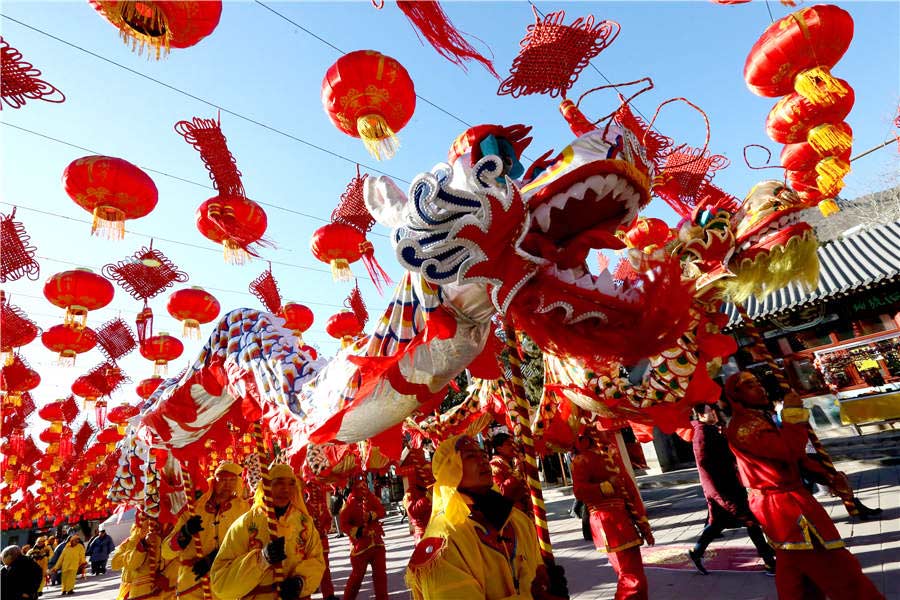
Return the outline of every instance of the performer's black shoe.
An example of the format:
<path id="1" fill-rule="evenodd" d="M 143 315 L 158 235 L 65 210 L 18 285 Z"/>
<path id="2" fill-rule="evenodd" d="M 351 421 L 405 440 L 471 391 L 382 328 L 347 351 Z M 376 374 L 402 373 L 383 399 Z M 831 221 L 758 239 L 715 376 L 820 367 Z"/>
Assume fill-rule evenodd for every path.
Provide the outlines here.
<path id="1" fill-rule="evenodd" d="M 702 563 L 702 554 L 698 553 L 693 550 L 689 550 L 688 553 L 689 558 L 690 558 L 699 572 L 704 575 L 708 575 L 709 573 Z"/>
<path id="2" fill-rule="evenodd" d="M 770 562 L 764 561 L 764 573 L 768 576 L 776 576 L 776 564 L 774 560 Z"/>
<path id="3" fill-rule="evenodd" d="M 874 518 L 879 518 L 882 512 L 882 508 L 870 508 L 864 505 L 858 497 L 854 497 L 853 502 L 858 512 L 858 515 L 861 520 L 866 520 Z"/>

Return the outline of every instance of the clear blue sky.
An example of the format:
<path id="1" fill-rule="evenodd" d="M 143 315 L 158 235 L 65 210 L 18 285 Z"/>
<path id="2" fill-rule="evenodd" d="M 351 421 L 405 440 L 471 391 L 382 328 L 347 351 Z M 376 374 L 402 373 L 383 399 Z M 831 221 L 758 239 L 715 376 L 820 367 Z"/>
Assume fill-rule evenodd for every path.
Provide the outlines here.
<path id="1" fill-rule="evenodd" d="M 250 198 L 327 219 L 359 160 L 406 181 L 444 159 L 451 140 L 466 127 L 460 121 L 421 101 L 410 124 L 400 134 L 403 145 L 396 159 L 377 164 L 356 140 L 341 135 L 327 120 L 320 104 L 320 82 L 338 52 L 254 3 L 226 2 L 218 30 L 196 47 L 175 51 L 159 63 L 134 54 L 86 2 L 4 2 L 1 13 L 170 85 L 348 157 L 349 163 L 230 115 L 222 114 L 222 125 Z M 619 21 L 622 35 L 592 63 L 614 83 L 652 76 L 657 88 L 636 100 L 636 106 L 648 117 L 668 97 L 685 96 L 706 110 L 712 125 L 711 151 L 729 156 L 732 166 L 718 174 L 714 182 L 740 197 L 761 177 L 744 166 L 740 151 L 746 143 L 767 143 L 763 120 L 775 100 L 753 96 L 743 84 L 742 67 L 748 50 L 770 21 L 765 2 L 725 7 L 706 2 L 540 3 L 543 12 L 565 8 L 568 21 L 587 14 Z M 201 236 L 194 226 L 194 210 L 214 191 L 151 172 L 161 196 L 154 213 L 129 225 L 130 233 L 118 243 L 89 237 L 89 224 L 33 213 L 27 207 L 87 221 L 91 218 L 64 193 L 59 179 L 67 163 L 89 153 L 2 125 L 2 202 L 16 204 L 41 258 L 40 281 L 18 280 L 3 288 L 45 329 L 60 321 L 63 313 L 41 297 L 42 282 L 52 274 L 79 265 L 99 270 L 104 263 L 119 261 L 150 241 L 143 234 L 191 244 L 187 246 L 157 239 L 154 245 L 190 274 L 189 284 L 213 288 L 224 309 L 260 305 L 245 289 L 266 265 L 258 260 L 242 268 L 224 265 L 220 249 Z M 172 130 L 178 120 L 217 115 L 214 108 L 3 18 L 2 35 L 68 96 L 64 105 L 30 102 L 21 110 L 3 110 L 1 121 L 195 182 L 205 183 L 208 177 L 197 152 Z M 571 137 L 551 98 L 536 96 L 518 99 L 496 96 L 497 82 L 477 64 L 465 72 L 420 43 L 405 18 L 390 1 L 380 12 L 367 1 L 350 3 L 274 2 L 272 7 L 343 50 L 376 49 L 400 60 L 409 69 L 418 93 L 468 123 L 526 123 L 534 126 L 531 158 L 552 147 L 560 150 Z M 898 103 L 900 5 L 895 2 L 841 2 L 856 20 L 854 44 L 833 72 L 853 84 L 857 101 L 849 118 L 858 152 L 891 137 Z M 339 309 L 350 287 L 333 283 L 326 267 L 308 253 L 309 236 L 322 222 L 270 207 L 268 236 L 279 248 L 264 252 L 273 265 L 284 299 L 309 303 L 317 318 L 306 338 L 329 354 L 337 347 L 323 330 L 325 319 Z M 533 13 L 527 1 L 487 3 L 446 2 L 443 6 L 457 26 L 489 44 L 499 73 L 506 74 Z M 55 357 L 37 341 L 23 352 L 45 379 L 34 395 L 41 404 L 66 394 L 73 379 L 103 359 L 97 350 L 80 357 L 74 370 L 54 366 Z M 854 164 L 844 195 L 851 198 L 897 181 L 898 153 L 891 147 Z M 705 131 L 697 114 L 676 104 L 664 110 L 657 127 L 678 141 L 701 145 Z M 117 287 L 112 305 L 89 318 L 94 327 L 118 314 L 132 323 L 139 304 Z M 379 261 L 395 279 L 400 275 L 381 227 L 373 238 Z M 614 109 L 614 94 L 608 91 L 592 95 L 583 106 L 589 115 L 600 116 Z M 153 301 L 158 330 L 180 334 L 180 326 L 166 315 L 164 294 Z M 135 353 L 121 362 L 135 382 L 151 374 L 151 365 Z M 386 305 L 366 279 L 359 282 L 374 319 Z M 572 96 L 606 81 L 589 67 L 573 89 Z M 193 342 L 171 368 L 173 374 L 195 357 L 200 344 Z M 674 213 L 656 200 L 647 212 L 674 222 Z M 774 0 L 769 6 L 777 19 L 790 11 Z M 133 384 L 120 399 L 133 401 Z"/>

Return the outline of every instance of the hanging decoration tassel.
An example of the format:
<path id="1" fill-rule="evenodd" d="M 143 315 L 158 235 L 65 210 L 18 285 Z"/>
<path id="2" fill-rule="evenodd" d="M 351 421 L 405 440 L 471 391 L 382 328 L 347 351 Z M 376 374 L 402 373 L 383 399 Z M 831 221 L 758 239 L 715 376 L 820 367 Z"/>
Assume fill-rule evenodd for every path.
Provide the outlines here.
<path id="1" fill-rule="evenodd" d="M 824 217 L 828 217 L 832 215 L 840 212 L 840 208 L 837 204 L 835 200 L 831 198 L 827 198 L 819 202 L 817 205 L 821 213 Z"/>
<path id="2" fill-rule="evenodd" d="M 397 0 L 397 6 L 405 15 L 417 32 L 421 34 L 436 51 L 449 61 L 465 69 L 463 61 L 474 60 L 481 63 L 495 78 L 500 79 L 491 61 L 478 52 L 463 36 L 461 32 L 457 30 L 442 9 L 438 1 L 431 0 Z"/>
<path id="3" fill-rule="evenodd" d="M 361 258 L 369 275 L 379 294 L 383 294 L 384 286 L 394 283 L 377 261 L 374 254 L 374 248 L 370 242 L 366 241 L 367 247 Z"/>
<path id="4" fill-rule="evenodd" d="M 382 116 L 378 114 L 361 115 L 357 120 L 357 130 L 368 152 L 377 160 L 385 160 L 393 158 L 400 146 L 399 140 L 394 132 Z"/>
<path id="5" fill-rule="evenodd" d="M 794 87 L 795 91 L 816 106 L 822 107 L 832 105 L 840 98 L 844 97 L 850 91 L 840 81 L 831 74 L 829 68 L 824 66 L 819 66 L 800 72 L 794 80 Z"/>
<path id="6" fill-rule="evenodd" d="M 141 55 L 145 47 L 149 47 L 157 60 L 169 53 L 171 36 L 165 14 L 155 2 L 144 2 L 117 0 L 95 0 L 108 20 L 120 30 L 120 35 L 125 44 L 130 44 L 133 52 Z"/>
<path id="7" fill-rule="evenodd" d="M 136 318 L 136 330 L 139 344 L 143 345 L 146 339 L 152 337 L 153 333 L 153 312 L 145 300 L 143 308 L 138 314 Z"/>
<path id="8" fill-rule="evenodd" d="M 852 131 L 847 123 L 841 123 L 837 125 L 829 123 L 825 123 L 817 126 L 810 130 L 808 134 L 808 141 L 813 148 L 822 155 L 841 155 L 848 151 L 852 146 Z"/>
<path id="9" fill-rule="evenodd" d="M 107 239 L 114 240 L 119 240 L 124 239 L 125 231 L 125 212 L 114 207 L 106 206 L 96 206 L 93 210 L 93 217 L 91 234 Z"/>

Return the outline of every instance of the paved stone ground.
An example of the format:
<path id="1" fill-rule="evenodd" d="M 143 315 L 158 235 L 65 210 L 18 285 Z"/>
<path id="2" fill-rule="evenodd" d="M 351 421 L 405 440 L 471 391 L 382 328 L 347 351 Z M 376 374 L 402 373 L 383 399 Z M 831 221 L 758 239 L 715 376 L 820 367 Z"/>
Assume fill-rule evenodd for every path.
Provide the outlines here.
<path id="1" fill-rule="evenodd" d="M 882 520 L 863 522 L 851 520 L 838 500 L 827 496 L 819 498 L 837 524 L 849 547 L 861 562 L 866 573 L 890 600 L 900 600 L 900 466 L 848 461 L 837 466 L 848 473 L 859 497 L 868 505 L 885 509 Z M 558 560 L 566 569 L 573 600 L 610 599 L 615 592 L 615 576 L 604 555 L 595 551 L 591 543 L 582 539 L 579 520 L 567 516 L 573 498 L 568 488 L 555 488 L 546 493 L 554 549 Z M 682 482 L 696 480 L 696 471 L 685 471 L 680 473 L 641 477 L 642 493 L 647 506 L 657 545 L 692 545 L 702 529 L 706 516 L 705 502 L 698 484 Z M 667 599 L 684 598 L 744 600 L 776 599 L 774 579 L 759 572 L 719 572 L 704 576 L 690 571 L 647 568 L 651 598 Z M 392 599 L 410 598 L 402 578 L 413 544 L 405 523 L 399 524 L 397 516 L 389 517 L 385 523 L 390 593 Z M 75 595 L 86 600 L 113 600 L 118 586 L 118 574 L 111 572 L 105 576 L 78 581 Z M 340 594 L 349 572 L 348 548 L 346 538 L 331 537 L 331 563 L 334 580 Z M 710 547 L 730 545 L 753 548 L 743 530 L 729 530 Z M 369 598 L 372 590 L 371 579 L 366 577 L 359 598 Z M 59 596 L 59 587 L 47 588 L 43 598 Z"/>

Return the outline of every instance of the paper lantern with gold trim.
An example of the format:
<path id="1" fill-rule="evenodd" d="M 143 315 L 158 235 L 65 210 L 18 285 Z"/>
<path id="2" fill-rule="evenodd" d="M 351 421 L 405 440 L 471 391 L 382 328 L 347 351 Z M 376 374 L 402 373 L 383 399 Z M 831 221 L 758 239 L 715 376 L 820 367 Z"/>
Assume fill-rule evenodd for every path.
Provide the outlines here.
<path id="1" fill-rule="evenodd" d="M 377 159 L 393 157 L 399 145 L 396 135 L 410 120 L 415 110 L 416 100 L 414 85 L 407 71 L 397 60 L 373 50 L 358 50 L 342 56 L 327 70 L 321 86 L 321 97 L 323 106 L 331 121 L 339 130 L 351 136 L 361 138 L 370 154 Z"/>
<path id="2" fill-rule="evenodd" d="M 59 324 L 50 328 L 42 334 L 41 339 L 44 346 L 59 355 L 59 364 L 65 366 L 73 366 L 77 355 L 84 353 L 94 348 L 98 342 L 95 332 L 87 327 L 79 327 L 73 324 Z"/>
<path id="3" fill-rule="evenodd" d="M 304 305 L 293 302 L 288 302 L 282 307 L 281 315 L 285 320 L 285 327 L 291 330 L 298 339 L 300 344 L 303 345 L 302 334 L 308 330 L 312 325 L 314 321 L 314 315 L 311 309 Z"/>
<path id="4" fill-rule="evenodd" d="M 788 95 L 779 100 L 767 116 L 766 123 L 766 131 L 770 138 L 777 142 L 784 144 L 794 143 L 805 141 L 811 130 L 818 125 L 825 123 L 839 124 L 848 116 L 854 104 L 855 96 L 853 90 L 845 80 L 838 79 L 839 82 L 848 92 L 842 95 L 834 94 L 834 99 L 825 105 L 817 105 L 795 92 Z"/>
<path id="5" fill-rule="evenodd" d="M 214 31 L 219 22 L 222 9 L 222 0 L 89 0 L 90 4 L 108 21 L 119 30 L 124 41 L 131 44 L 133 49 L 141 53 L 145 47 L 151 48 L 157 60 L 171 48 L 185 48 L 195 45 Z"/>
<path id="6" fill-rule="evenodd" d="M 230 264 L 242 265 L 252 256 L 257 256 L 256 251 L 249 246 L 259 244 L 267 228 L 267 216 L 263 208 L 255 202 L 243 196 L 223 194 L 209 199 L 200 205 L 195 213 L 196 225 L 201 234 L 212 241 L 223 245 L 225 261 Z"/>
<path id="7" fill-rule="evenodd" d="M 344 348 L 348 346 L 353 342 L 355 338 L 361 335 L 364 329 L 364 324 L 362 324 L 354 312 L 348 310 L 344 310 L 329 317 L 326 323 L 325 329 L 329 336 L 341 341 L 341 347 Z"/>
<path id="8" fill-rule="evenodd" d="M 114 295 L 114 288 L 108 280 L 86 268 L 79 268 L 73 270 L 61 272 L 50 277 L 45 284 L 43 290 L 44 295 L 53 305 L 66 309 L 65 324 L 74 323 L 81 327 L 85 326 L 89 311 L 103 308 L 111 302 Z"/>
<path id="9" fill-rule="evenodd" d="M 157 335 L 150 337 L 141 344 L 140 352 L 143 357 L 154 362 L 154 376 L 166 373 L 168 362 L 177 359 L 183 353 L 184 347 L 181 341 L 165 332 L 162 332 Z"/>
<path id="10" fill-rule="evenodd" d="M 92 234 L 114 239 L 123 239 L 125 230 L 125 220 L 142 218 L 154 209 L 158 201 L 158 191 L 153 181 L 144 171 L 127 161 L 114 157 L 93 155 L 80 158 L 69 164 L 64 171 L 62 178 L 65 191 L 76 204 L 93 215 Z"/>
<path id="11" fill-rule="evenodd" d="M 142 380 L 136 385 L 136 393 L 141 399 L 146 400 L 157 390 L 159 386 L 164 380 L 162 377 L 153 377 Z"/>
<path id="12" fill-rule="evenodd" d="M 817 5 L 803 8 L 771 24 L 752 47 L 745 62 L 744 77 L 748 88 L 755 94 L 766 97 L 784 96 L 795 90 L 815 104 L 825 104 L 834 100 L 835 96 L 849 92 L 837 79 L 830 74 L 830 70 L 841 58 L 848 48 L 853 36 L 853 20 L 848 12 L 834 5 Z"/>
<path id="13" fill-rule="evenodd" d="M 170 315 L 176 319 L 183 322 L 183 337 L 194 339 L 199 339 L 200 325 L 213 321 L 218 315 L 220 311 L 220 304 L 214 296 L 197 285 L 192 287 L 175 291 L 170 297 L 167 304 L 167 309 Z"/>

